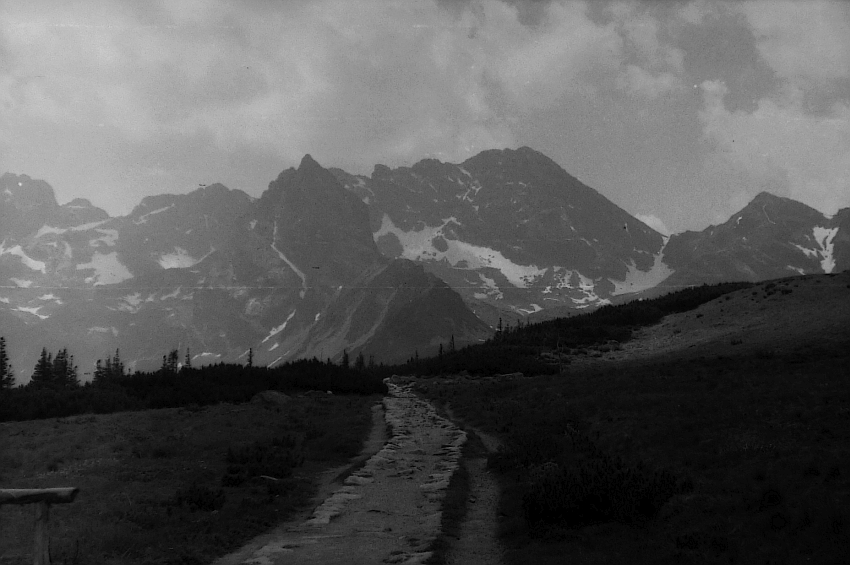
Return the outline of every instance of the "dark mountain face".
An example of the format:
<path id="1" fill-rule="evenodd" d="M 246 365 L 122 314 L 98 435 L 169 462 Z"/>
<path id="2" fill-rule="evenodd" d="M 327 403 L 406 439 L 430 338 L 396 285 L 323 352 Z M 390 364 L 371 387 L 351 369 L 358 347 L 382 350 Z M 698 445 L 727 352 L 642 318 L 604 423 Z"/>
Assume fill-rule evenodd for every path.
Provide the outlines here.
<path id="1" fill-rule="evenodd" d="M 427 270 L 449 283 L 478 314 L 493 322 L 501 315 L 526 314 L 557 307 L 580 309 L 605 304 L 613 296 L 635 290 L 667 275 L 659 258 L 663 237 L 564 171 L 548 157 L 526 147 L 515 150 L 488 150 L 458 165 L 426 159 L 413 166 L 393 169 L 377 165 L 371 177 L 349 175 L 335 168 L 331 171 L 369 206 L 373 235 L 382 253 L 390 257 L 402 257 L 421 262 Z"/>
<path id="2" fill-rule="evenodd" d="M 456 340 L 476 340 L 490 331 L 448 286 L 435 293 L 438 284 L 412 263 L 383 258 L 373 240 L 366 206 L 338 183 L 335 177 L 307 156 L 298 168 L 284 171 L 259 200 L 216 183 L 187 194 L 146 197 L 127 217 L 113 218 L 81 199 L 59 207 L 48 184 L 12 175 L 3 176 L 1 217 L 17 219 L 0 223 L 0 279 L 0 319 L 18 377 L 28 377 L 42 346 L 54 351 L 66 346 L 75 356 L 82 374 L 118 347 L 127 365 L 140 369 L 158 368 L 162 355 L 173 349 L 190 350 L 196 364 L 244 360 L 252 347 L 256 364 L 269 364 L 304 356 L 338 357 L 344 349 L 370 352 L 379 361 L 408 356 L 444 338 L 451 328 L 457 328 Z M 385 347 L 387 333 L 383 328 L 389 315 L 395 327 L 404 326 L 413 338 Z M 406 312 L 428 311 L 441 320 L 413 317 L 400 322 Z"/>
<path id="3" fill-rule="evenodd" d="M 665 249 L 665 262 L 676 272 L 661 285 L 677 286 L 735 280 L 757 281 L 801 274 L 828 273 L 843 270 L 837 259 L 845 257 L 847 244 L 847 227 L 842 230 L 839 224 L 847 213 L 843 211 L 831 220 L 816 210 L 793 200 L 762 192 L 753 201 L 723 224 L 709 227 L 701 232 L 689 232 L 673 235 Z"/>

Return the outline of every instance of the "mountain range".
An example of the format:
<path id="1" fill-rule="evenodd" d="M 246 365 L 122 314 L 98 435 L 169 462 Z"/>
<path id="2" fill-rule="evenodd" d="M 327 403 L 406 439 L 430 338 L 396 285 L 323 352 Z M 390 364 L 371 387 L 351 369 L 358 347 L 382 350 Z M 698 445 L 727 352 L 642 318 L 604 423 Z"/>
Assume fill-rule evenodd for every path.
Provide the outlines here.
<path id="1" fill-rule="evenodd" d="M 298 167 L 284 170 L 258 199 L 215 183 L 183 195 L 164 194 L 144 198 L 127 216 L 113 217 L 81 198 L 60 206 L 47 182 L 9 173 L 0 177 L 0 322 L 19 381 L 26 379 L 41 349 L 69 348 L 83 373 L 118 347 L 127 366 L 141 370 L 157 368 L 164 353 L 189 350 L 194 364 L 246 360 L 250 348 L 257 364 L 273 364 L 301 357 L 339 358 L 344 350 L 386 363 L 432 353 L 453 341 L 458 346 L 487 338 L 498 321 L 557 316 L 691 285 L 732 280 L 756 280 L 841 271 L 850 267 L 850 208 L 829 217 L 799 202 L 763 193 L 722 225 L 664 237 L 532 148 L 485 151 L 457 165 L 430 159 L 394 170 L 378 164 L 369 177 L 323 167 L 307 154 Z"/>

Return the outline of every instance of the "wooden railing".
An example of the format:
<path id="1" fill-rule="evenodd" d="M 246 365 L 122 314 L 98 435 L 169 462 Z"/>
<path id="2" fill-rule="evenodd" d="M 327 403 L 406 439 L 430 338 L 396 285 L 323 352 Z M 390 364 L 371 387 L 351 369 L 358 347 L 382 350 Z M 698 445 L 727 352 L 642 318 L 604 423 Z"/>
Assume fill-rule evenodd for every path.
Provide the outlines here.
<path id="1" fill-rule="evenodd" d="M 51 504 L 72 503 L 80 489 L 72 488 L 22 489 L 0 489 L 0 505 L 21 505 L 36 504 L 35 519 L 35 530 L 33 556 L 33 565 L 50 565 L 48 525 L 49 521 L 49 509 Z"/>

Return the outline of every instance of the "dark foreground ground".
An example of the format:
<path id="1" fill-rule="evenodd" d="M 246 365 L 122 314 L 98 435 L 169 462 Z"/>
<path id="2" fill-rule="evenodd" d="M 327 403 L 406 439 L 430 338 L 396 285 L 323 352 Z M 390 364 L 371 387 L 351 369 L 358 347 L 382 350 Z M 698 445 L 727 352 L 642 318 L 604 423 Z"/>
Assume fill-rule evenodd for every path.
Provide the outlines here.
<path id="1" fill-rule="evenodd" d="M 562 374 L 536 377 L 495 378 L 453 375 L 418 379 L 419 392 L 450 407 L 458 417 L 500 438 L 506 448 L 490 458 L 490 470 L 497 475 L 502 489 L 499 530 L 509 563 L 569 563 L 573 565 L 605 563 L 846 563 L 850 550 L 850 433 L 850 291 L 845 277 L 827 289 L 830 279 L 799 281 L 742 291 L 684 314 L 669 317 L 614 352 L 600 348 L 575 352 Z"/>
<path id="2" fill-rule="evenodd" d="M 322 395 L 318 397 L 291 397 L 283 406 L 265 403 L 228 404 L 95 415 L 0 424 L 0 485 L 6 488 L 80 487 L 81 493 L 73 504 L 52 506 L 50 523 L 52 563 L 64 564 L 204 564 L 237 547 L 301 509 L 313 497 L 314 480 L 324 469 L 339 466 L 358 453 L 372 423 L 370 406 L 381 396 Z M 33 506 L 7 506 L 0 509 L 0 564 L 31 563 Z"/>

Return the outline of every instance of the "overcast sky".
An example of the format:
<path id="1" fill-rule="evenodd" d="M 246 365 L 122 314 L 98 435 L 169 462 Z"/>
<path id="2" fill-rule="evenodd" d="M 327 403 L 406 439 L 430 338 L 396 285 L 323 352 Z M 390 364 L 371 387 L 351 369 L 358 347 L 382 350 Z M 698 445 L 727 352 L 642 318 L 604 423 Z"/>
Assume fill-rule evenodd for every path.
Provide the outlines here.
<path id="1" fill-rule="evenodd" d="M 190 1 L 3 1 L 0 5 L 0 170 L 48 180 L 61 203 L 83 196 L 114 215 L 127 213 L 145 195 L 193 190 L 201 183 L 221 182 L 257 197 L 281 170 L 297 164 L 306 152 L 323 164 L 370 175 L 374 164 L 411 165 L 426 156 L 457 163 L 485 149 L 527 145 L 550 156 L 570 173 L 653 226 L 679 231 L 724 221 L 762 189 L 799 200 L 829 214 L 850 205 L 850 2 L 588 2 L 480 0 Z"/>

